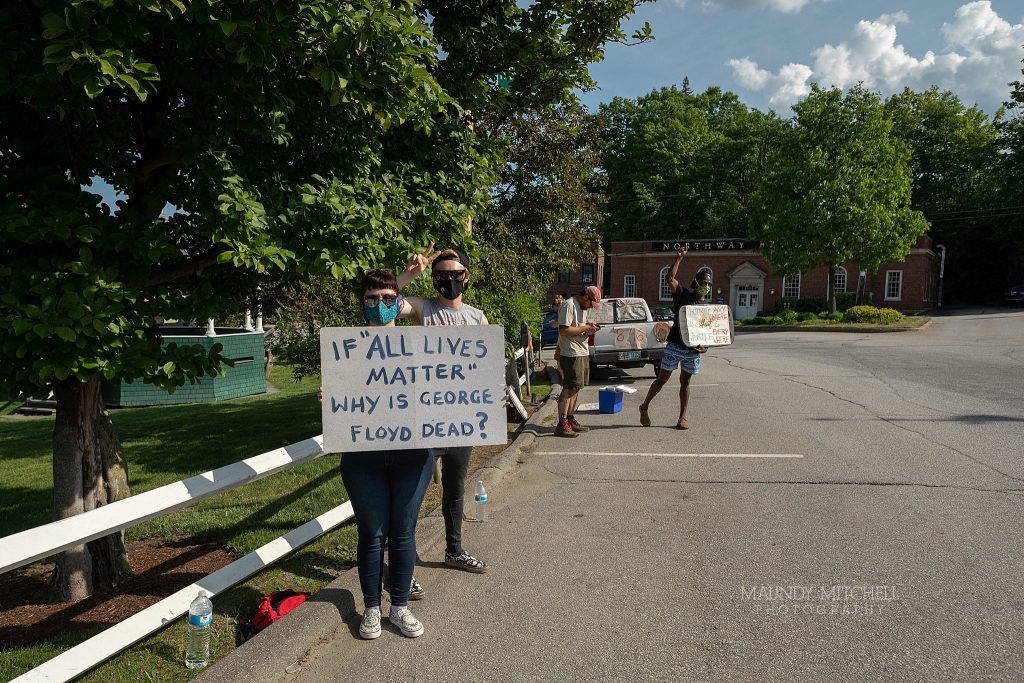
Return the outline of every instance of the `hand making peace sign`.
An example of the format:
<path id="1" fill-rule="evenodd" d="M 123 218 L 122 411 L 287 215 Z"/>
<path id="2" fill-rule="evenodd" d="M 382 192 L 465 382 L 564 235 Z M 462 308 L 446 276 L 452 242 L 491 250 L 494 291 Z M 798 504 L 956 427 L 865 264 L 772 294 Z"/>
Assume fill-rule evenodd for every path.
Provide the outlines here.
<path id="1" fill-rule="evenodd" d="M 435 244 L 432 240 L 425 250 L 419 254 L 413 254 L 410 258 L 406 266 L 406 272 L 412 276 L 416 277 L 423 273 L 426 269 L 438 255 L 440 252 L 435 252 L 434 247 Z"/>

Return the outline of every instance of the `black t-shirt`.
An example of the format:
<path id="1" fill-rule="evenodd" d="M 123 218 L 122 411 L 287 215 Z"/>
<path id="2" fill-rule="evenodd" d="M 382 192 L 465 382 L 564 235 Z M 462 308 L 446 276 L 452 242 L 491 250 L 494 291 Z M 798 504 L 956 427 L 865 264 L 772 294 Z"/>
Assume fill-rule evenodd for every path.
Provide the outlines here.
<path id="1" fill-rule="evenodd" d="M 680 284 L 673 294 L 673 308 L 676 314 L 672 328 L 668 336 L 667 341 L 683 347 L 688 348 L 683 344 L 680 325 L 682 317 L 679 310 L 681 306 L 689 305 L 699 303 L 701 299 L 694 293 L 690 290 L 685 288 Z"/>

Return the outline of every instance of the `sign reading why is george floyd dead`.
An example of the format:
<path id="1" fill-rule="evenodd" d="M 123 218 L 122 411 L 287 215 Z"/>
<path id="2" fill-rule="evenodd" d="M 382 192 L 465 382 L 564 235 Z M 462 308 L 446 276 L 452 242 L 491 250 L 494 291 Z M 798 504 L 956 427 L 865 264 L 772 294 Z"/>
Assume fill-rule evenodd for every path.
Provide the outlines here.
<path id="1" fill-rule="evenodd" d="M 688 305 L 680 308 L 677 315 L 682 322 L 681 328 L 684 345 L 691 347 L 702 346 L 708 347 L 728 345 L 732 343 L 733 333 L 733 323 L 730 308 L 726 305 Z"/>
<path id="2" fill-rule="evenodd" d="M 507 438 L 504 398 L 504 331 L 500 325 L 482 326 L 459 326 L 328 328 L 321 329 L 321 358 L 323 389 L 322 410 L 325 452 L 341 452 L 506 444 Z"/>

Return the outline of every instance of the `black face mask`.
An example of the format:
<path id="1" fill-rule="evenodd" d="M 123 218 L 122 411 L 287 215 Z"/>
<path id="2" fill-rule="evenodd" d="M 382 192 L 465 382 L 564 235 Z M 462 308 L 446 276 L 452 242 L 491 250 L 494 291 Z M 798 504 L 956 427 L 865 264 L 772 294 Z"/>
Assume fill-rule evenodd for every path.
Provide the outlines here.
<path id="1" fill-rule="evenodd" d="M 443 297 L 450 300 L 455 300 L 465 292 L 468 288 L 468 283 L 461 280 L 445 280 L 439 281 L 435 280 L 434 283 L 435 290 Z"/>

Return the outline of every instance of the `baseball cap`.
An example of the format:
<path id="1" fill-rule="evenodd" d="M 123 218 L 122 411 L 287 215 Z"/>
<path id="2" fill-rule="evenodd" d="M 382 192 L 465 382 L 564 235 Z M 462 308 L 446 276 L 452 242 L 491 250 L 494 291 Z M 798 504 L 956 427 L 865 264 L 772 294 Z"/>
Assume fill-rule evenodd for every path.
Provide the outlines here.
<path id="1" fill-rule="evenodd" d="M 588 299 L 592 302 L 595 308 L 600 307 L 601 297 L 601 291 L 595 286 L 589 286 L 584 289 L 584 293 Z"/>
<path id="2" fill-rule="evenodd" d="M 468 270 L 470 269 L 470 261 L 467 255 L 462 251 L 453 249 L 449 249 L 444 251 L 434 259 L 433 263 L 438 263 L 447 260 L 452 260 L 459 263 Z"/>

